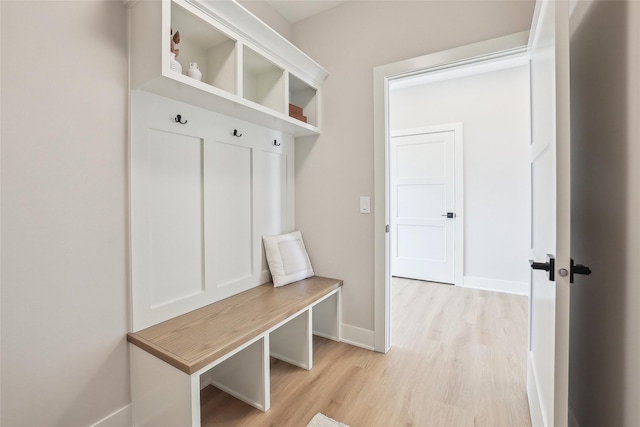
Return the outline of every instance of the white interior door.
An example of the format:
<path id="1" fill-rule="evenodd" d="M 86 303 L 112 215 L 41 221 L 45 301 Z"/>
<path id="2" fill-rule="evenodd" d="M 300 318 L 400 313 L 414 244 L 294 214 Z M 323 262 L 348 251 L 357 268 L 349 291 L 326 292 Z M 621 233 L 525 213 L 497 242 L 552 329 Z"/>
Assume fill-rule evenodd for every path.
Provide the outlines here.
<path id="1" fill-rule="evenodd" d="M 566 426 L 568 422 L 569 316 L 570 266 L 570 189 L 569 64 L 569 22 L 568 1 L 544 1 L 536 2 L 530 45 L 531 49 L 532 143 L 531 148 L 532 212 L 531 256 L 538 264 L 531 267 L 546 268 L 550 271 L 531 269 L 528 371 L 527 388 L 533 426 Z M 555 255 L 555 264 L 550 263 L 545 265 L 547 254 Z"/>
<path id="2" fill-rule="evenodd" d="M 454 241 L 455 199 L 454 148 L 455 134 L 454 130 L 438 131 L 421 130 L 395 132 L 391 138 L 391 236 L 392 276 L 454 284 Z"/>

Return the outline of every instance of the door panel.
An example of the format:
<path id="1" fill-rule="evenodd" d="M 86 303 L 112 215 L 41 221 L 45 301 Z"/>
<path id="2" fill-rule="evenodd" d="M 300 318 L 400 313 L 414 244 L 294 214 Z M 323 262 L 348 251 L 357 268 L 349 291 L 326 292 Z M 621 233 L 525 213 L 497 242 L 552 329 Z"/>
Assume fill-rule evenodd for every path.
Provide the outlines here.
<path id="1" fill-rule="evenodd" d="M 392 233 L 392 275 L 416 279 L 449 283 L 454 283 L 454 218 L 447 218 L 447 212 L 454 212 L 455 196 L 454 146 L 455 136 L 454 131 L 437 131 L 393 136 L 391 140 L 391 194 L 392 216 L 391 221 Z"/>
<path id="2" fill-rule="evenodd" d="M 569 276 L 562 273 L 569 270 L 570 201 L 569 116 L 569 48 L 568 3 L 563 1 L 537 1 L 530 45 L 531 51 L 532 135 L 531 153 L 532 217 L 531 256 L 534 261 L 544 262 L 548 254 L 555 255 L 555 265 L 549 268 L 553 271 L 532 270 L 530 294 L 530 328 L 527 389 L 533 426 L 564 426 L 568 424 L 568 351 L 569 329 Z"/>

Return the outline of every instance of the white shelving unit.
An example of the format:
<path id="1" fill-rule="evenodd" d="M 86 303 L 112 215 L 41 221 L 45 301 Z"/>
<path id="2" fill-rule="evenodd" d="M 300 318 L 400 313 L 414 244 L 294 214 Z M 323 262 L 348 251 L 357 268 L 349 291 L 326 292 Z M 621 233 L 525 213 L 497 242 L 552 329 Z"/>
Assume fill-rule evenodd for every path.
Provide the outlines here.
<path id="1" fill-rule="evenodd" d="M 322 67 L 236 2 L 228 0 L 217 1 L 187 0 L 136 1 L 128 1 L 130 8 L 131 89 L 150 92 L 297 136 L 316 135 L 320 133 L 319 94 L 321 85 L 328 74 Z M 180 50 L 177 60 L 182 64 L 183 74 L 172 71 L 170 67 L 171 30 L 180 32 L 181 40 L 176 47 Z M 302 107 L 308 119 L 306 123 L 289 116 L 289 103 Z M 197 62 L 203 76 L 201 82 L 185 75 L 190 62 Z"/>
<path id="2" fill-rule="evenodd" d="M 130 127 L 132 335 L 255 290 L 270 278 L 261 242 L 263 236 L 288 232 L 294 225 L 293 191 L 295 137 L 320 134 L 320 87 L 329 73 L 293 45 L 233 0 L 124 0 L 129 8 L 131 126 Z M 283 317 L 277 313 L 288 304 L 277 304 L 269 312 L 277 321 L 256 332 L 252 315 L 247 328 L 253 332 L 243 341 L 228 336 L 204 339 L 202 331 L 190 335 L 179 326 L 173 332 L 210 352 L 211 346 L 232 346 L 206 362 L 206 367 L 191 365 L 185 370 L 170 362 L 181 363 L 190 357 L 171 359 L 182 351 L 190 352 L 194 344 L 182 342 L 161 356 L 149 347 L 130 345 L 134 426 L 201 426 L 201 387 L 212 385 L 264 411 L 270 408 L 269 361 L 272 356 L 306 369 L 312 369 L 312 333 L 340 341 L 340 287 L 307 301 Z M 209 331 L 228 331 L 229 312 L 206 319 Z M 182 73 L 171 69 L 171 34 L 180 31 L 177 60 L 182 64 Z M 335 279 L 309 278 L 323 293 L 326 279 L 330 287 L 341 286 Z M 189 77 L 186 73 L 191 62 L 196 62 L 202 74 L 201 80 Z M 298 119 L 290 116 L 290 103 L 303 109 Z"/>

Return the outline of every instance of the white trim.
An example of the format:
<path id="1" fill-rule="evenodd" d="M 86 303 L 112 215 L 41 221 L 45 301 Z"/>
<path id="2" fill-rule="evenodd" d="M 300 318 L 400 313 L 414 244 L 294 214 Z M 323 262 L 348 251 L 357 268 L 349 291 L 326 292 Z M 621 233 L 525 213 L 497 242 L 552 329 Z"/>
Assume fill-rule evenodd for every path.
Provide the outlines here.
<path id="1" fill-rule="evenodd" d="M 532 360 L 532 354 L 530 351 L 527 356 L 527 380 L 526 384 L 528 401 L 530 410 L 531 422 L 532 427 L 546 427 L 543 415 L 543 410 L 541 406 L 541 402 L 538 386 L 537 388 L 538 383 L 534 365 Z"/>
<path id="2" fill-rule="evenodd" d="M 91 427 L 132 427 L 133 425 L 132 404 L 128 404 L 90 426 Z"/>
<path id="3" fill-rule="evenodd" d="M 369 330 L 353 326 L 352 325 L 342 324 L 341 327 L 341 332 L 342 342 L 369 350 L 374 350 L 374 331 Z"/>
<path id="4" fill-rule="evenodd" d="M 468 45 L 453 49 L 385 65 L 374 68 L 373 90 L 374 96 L 374 201 L 373 209 L 374 217 L 374 347 L 376 351 L 387 352 L 390 347 L 390 311 L 389 298 L 390 274 L 388 248 L 388 233 L 384 232 L 389 221 L 388 188 L 388 113 L 387 109 L 389 81 L 395 78 L 404 77 L 410 74 L 445 69 L 524 52 L 527 48 L 529 32 L 523 32 Z"/>
<path id="5" fill-rule="evenodd" d="M 528 282 L 520 282 L 486 278 L 470 276 L 464 276 L 462 287 L 512 294 L 528 296 L 529 292 L 529 286 Z"/>

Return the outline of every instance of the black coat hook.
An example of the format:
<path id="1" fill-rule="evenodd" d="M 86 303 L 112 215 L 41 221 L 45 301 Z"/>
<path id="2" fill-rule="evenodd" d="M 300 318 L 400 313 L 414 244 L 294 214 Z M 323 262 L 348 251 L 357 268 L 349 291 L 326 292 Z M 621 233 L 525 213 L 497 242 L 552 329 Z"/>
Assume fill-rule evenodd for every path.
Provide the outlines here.
<path id="1" fill-rule="evenodd" d="M 183 117 L 179 114 L 174 118 L 175 122 L 182 124 L 185 124 L 189 121 L 185 120 L 183 123 L 182 118 Z"/>
<path id="2" fill-rule="evenodd" d="M 233 131 L 233 135 L 237 137 L 241 137 L 242 135 L 243 134 L 239 133 L 237 129 L 234 129 Z"/>
<path id="3" fill-rule="evenodd" d="M 274 140 L 273 145 L 276 146 L 280 146 L 281 144 L 276 140 Z"/>

